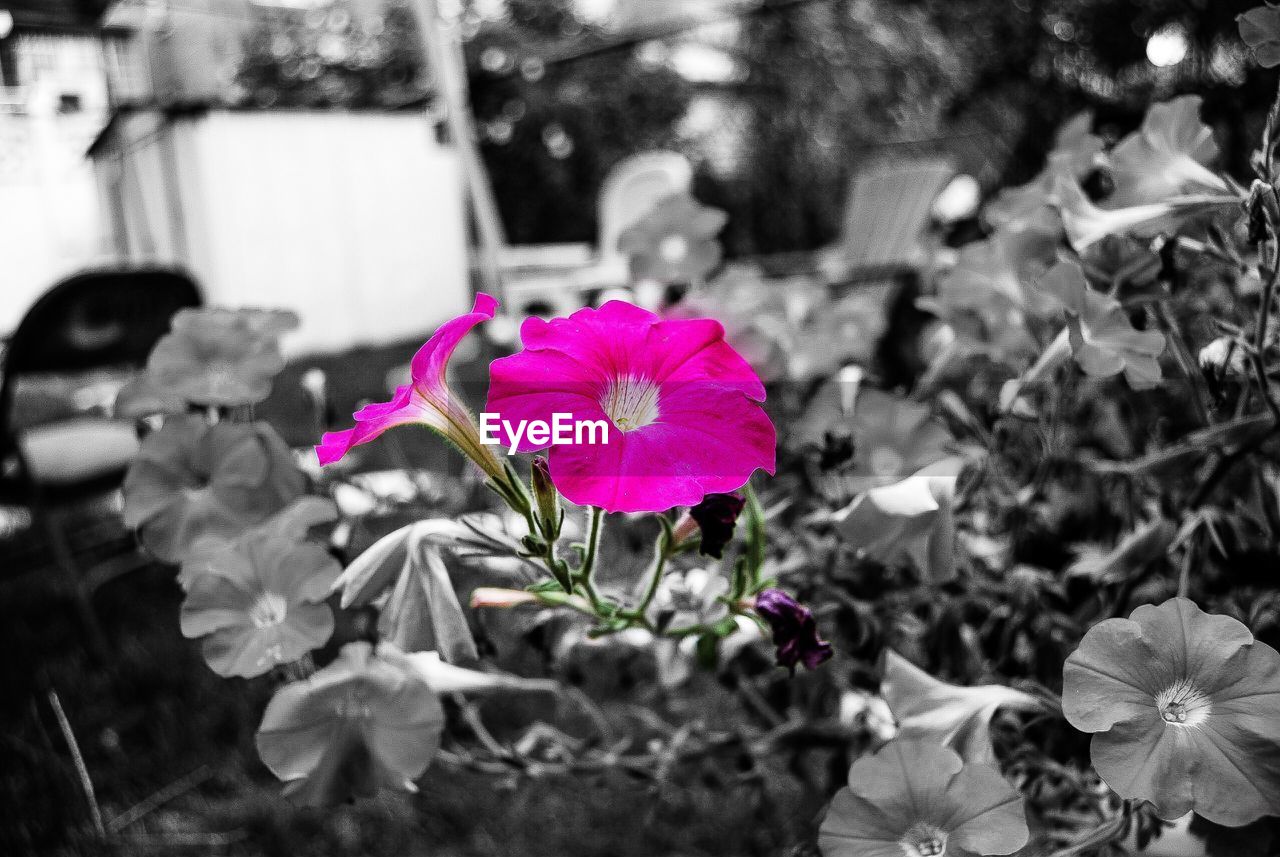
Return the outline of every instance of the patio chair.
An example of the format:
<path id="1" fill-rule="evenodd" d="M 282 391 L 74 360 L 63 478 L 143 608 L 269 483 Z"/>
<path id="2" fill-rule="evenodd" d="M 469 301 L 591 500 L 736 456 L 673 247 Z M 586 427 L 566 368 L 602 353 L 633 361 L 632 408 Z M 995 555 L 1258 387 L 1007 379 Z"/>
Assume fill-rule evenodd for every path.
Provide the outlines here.
<path id="1" fill-rule="evenodd" d="M 872 282 L 887 283 L 905 274 L 917 273 L 927 260 L 923 239 L 930 224 L 932 207 L 939 194 L 956 175 L 956 168 L 949 159 L 940 157 L 921 157 L 913 159 L 874 162 L 857 170 L 850 181 L 841 236 L 836 244 L 821 251 L 819 267 L 830 283 L 837 285 L 854 285 Z"/>
<path id="2" fill-rule="evenodd" d="M 542 306 L 550 314 L 565 314 L 581 307 L 585 292 L 625 286 L 629 281 L 628 259 L 617 247 L 622 232 L 651 210 L 657 202 L 670 195 L 689 191 L 694 172 L 688 158 L 676 152 L 658 150 L 642 153 L 623 159 L 611 169 L 602 186 L 598 201 L 598 244 L 592 257 L 589 245 L 553 245 L 531 248 L 508 248 L 506 268 L 513 274 L 507 286 L 507 303 L 513 313 L 523 315 L 527 307 Z M 536 260 L 543 260 L 541 267 L 531 264 Z"/>
<path id="3" fill-rule="evenodd" d="M 0 377 L 0 503 L 29 508 L 33 522 L 43 530 L 55 565 L 68 577 L 92 648 L 103 651 L 103 637 L 90 601 L 91 588 L 78 569 L 62 516 L 68 508 L 116 489 L 140 445 L 135 423 L 80 413 L 20 427 L 14 418 L 18 380 L 36 375 L 72 374 L 107 368 L 140 369 L 156 341 L 168 331 L 172 315 L 181 308 L 200 305 L 201 297 L 193 280 L 181 271 L 158 268 L 114 268 L 80 272 L 58 283 L 34 303 L 6 343 Z"/>

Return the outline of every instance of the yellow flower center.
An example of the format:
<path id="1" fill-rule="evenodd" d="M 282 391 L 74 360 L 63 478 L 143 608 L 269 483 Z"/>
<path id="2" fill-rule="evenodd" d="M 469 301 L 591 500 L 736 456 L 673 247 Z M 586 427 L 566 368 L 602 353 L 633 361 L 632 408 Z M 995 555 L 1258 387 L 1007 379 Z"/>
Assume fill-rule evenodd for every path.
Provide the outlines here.
<path id="1" fill-rule="evenodd" d="M 689 251 L 689 243 L 685 237 L 678 235 L 671 235 L 662 239 L 658 246 L 658 251 L 661 258 L 668 263 L 677 263 L 685 259 Z"/>
<path id="2" fill-rule="evenodd" d="M 627 376 L 613 381 L 606 390 L 600 402 L 602 409 L 618 429 L 623 432 L 630 432 L 655 422 L 659 416 L 659 386 L 650 379 L 633 376 Z"/>
<path id="3" fill-rule="evenodd" d="M 264 591 L 250 609 L 249 614 L 250 619 L 255 628 L 261 630 L 277 626 L 285 620 L 287 612 L 287 602 L 283 596 L 270 591 Z"/>
<path id="4" fill-rule="evenodd" d="M 1209 696 L 1193 686 L 1185 679 L 1177 682 L 1157 694 L 1155 698 L 1156 706 L 1163 720 L 1168 724 L 1182 728 L 1194 728 L 1200 726 L 1210 715 L 1212 708 Z"/>
<path id="5" fill-rule="evenodd" d="M 921 823 L 913 826 L 899 842 L 905 857 L 945 857 L 946 851 L 947 835 L 945 831 L 931 825 Z"/>

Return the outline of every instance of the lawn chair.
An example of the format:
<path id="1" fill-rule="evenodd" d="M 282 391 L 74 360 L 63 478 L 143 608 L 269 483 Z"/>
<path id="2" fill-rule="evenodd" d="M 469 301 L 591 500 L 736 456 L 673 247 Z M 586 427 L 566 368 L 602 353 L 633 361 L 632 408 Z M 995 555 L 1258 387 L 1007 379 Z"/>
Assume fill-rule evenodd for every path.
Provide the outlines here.
<path id="1" fill-rule="evenodd" d="M 108 368 L 136 369 L 143 366 L 155 342 L 168 331 L 172 315 L 181 308 L 200 305 L 201 299 L 195 283 L 182 271 L 154 268 L 122 268 L 81 272 L 63 280 L 43 295 L 26 314 L 6 344 L 0 378 L 0 503 L 27 507 L 35 523 L 44 531 L 54 562 L 70 581 L 91 646 L 100 654 L 105 643 L 90 601 L 91 588 L 78 568 L 61 515 L 69 507 L 117 489 L 139 448 L 135 424 L 106 417 L 77 414 L 19 427 L 14 418 L 18 379 L 38 374 L 79 373 Z"/>
<path id="2" fill-rule="evenodd" d="M 625 158 L 611 169 L 601 188 L 598 205 L 598 244 L 593 257 L 589 245 L 550 245 L 526 248 L 511 248 L 504 266 L 509 272 L 506 304 L 518 317 L 534 306 L 551 315 L 566 314 L 582 306 L 584 293 L 627 285 L 630 279 L 627 256 L 618 249 L 619 236 L 665 197 L 690 190 L 693 176 L 692 166 L 683 155 L 668 151 L 651 151 Z M 539 271 L 536 259 L 544 262 Z"/>
<path id="3" fill-rule="evenodd" d="M 891 282 L 905 274 L 919 273 L 928 260 L 923 240 L 931 222 L 931 210 L 937 197 L 957 173 L 954 164 L 946 158 L 919 158 L 893 161 L 878 161 L 857 171 L 851 179 L 841 236 L 836 244 L 821 251 L 819 267 L 830 283 L 840 286 Z"/>

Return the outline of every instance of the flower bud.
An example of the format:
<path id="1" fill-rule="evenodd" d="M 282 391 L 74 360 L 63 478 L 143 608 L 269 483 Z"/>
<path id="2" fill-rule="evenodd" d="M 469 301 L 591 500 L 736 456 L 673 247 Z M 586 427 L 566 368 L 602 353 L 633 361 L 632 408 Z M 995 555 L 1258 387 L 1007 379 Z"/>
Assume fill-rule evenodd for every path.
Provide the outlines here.
<path id="1" fill-rule="evenodd" d="M 561 517 L 558 493 L 551 479 L 547 459 L 542 456 L 534 456 L 531 467 L 531 480 L 539 524 L 545 539 L 549 542 L 553 542 L 559 537 Z"/>
<path id="2" fill-rule="evenodd" d="M 518 606 L 522 604 L 535 603 L 539 600 L 537 594 L 529 591 L 508 589 L 492 587 L 479 587 L 472 592 L 470 603 L 471 608 L 489 607 L 506 608 Z"/>

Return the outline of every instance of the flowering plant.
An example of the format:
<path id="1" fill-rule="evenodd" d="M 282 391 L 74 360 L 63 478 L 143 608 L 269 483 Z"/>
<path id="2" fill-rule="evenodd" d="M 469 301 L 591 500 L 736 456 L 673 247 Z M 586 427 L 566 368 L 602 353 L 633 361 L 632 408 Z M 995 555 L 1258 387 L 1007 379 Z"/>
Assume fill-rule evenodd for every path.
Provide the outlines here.
<path id="1" fill-rule="evenodd" d="M 289 794 L 314 805 L 414 786 L 428 768 L 496 776 L 512 788 L 558 776 L 641 779 L 663 800 L 677 787 L 715 792 L 705 805 L 758 811 L 775 850 L 809 836 L 824 855 L 1109 855 L 1161 846 L 1177 822 L 1222 857 L 1275 854 L 1279 808 L 1280 604 L 1267 560 L 1280 550 L 1280 406 L 1274 302 L 1280 278 L 1279 109 L 1269 119 L 1249 192 L 1216 170 L 1216 143 L 1194 96 L 1154 105 L 1134 132 L 1109 145 L 1086 114 L 1069 121 L 1034 181 L 996 195 L 981 214 L 985 235 L 953 256 L 940 251 L 910 310 L 935 316 L 911 335 L 888 323 L 853 326 L 904 337 L 920 359 L 912 372 L 890 373 L 882 342 L 832 342 L 857 337 L 829 319 L 840 302 L 806 277 L 801 301 L 761 291 L 748 332 L 769 346 L 744 355 L 721 324 L 693 308 L 716 284 L 664 315 L 618 300 L 521 325 L 519 351 L 490 360 L 484 411 L 473 413 L 450 378 L 450 359 L 501 310 L 489 295 L 435 331 L 412 358 L 409 382 L 315 444 L 315 488 L 336 495 L 338 511 L 314 496 L 247 410 L 269 364 L 246 358 L 238 396 L 176 358 L 142 399 L 175 410 L 146 445 L 126 490 L 126 514 L 156 555 L 182 565 L 183 625 L 215 672 L 271 686 L 256 748 Z M 466 457 L 466 487 L 445 503 L 400 472 L 394 522 L 369 473 L 344 482 L 334 466 L 359 446 L 432 438 L 422 425 Z M 719 259 L 703 246 L 724 223 L 687 201 L 670 202 L 623 241 L 637 280 L 700 280 Z M 478 707 L 475 694 L 552 693 L 555 705 Z M 689 268 L 662 264 L 663 244 L 678 231 L 690 244 Z M 1253 14 L 1245 33 L 1266 57 L 1273 15 Z M 254 339 L 275 329 L 268 319 L 239 325 Z M 821 358 L 790 366 L 805 339 Z"/>

